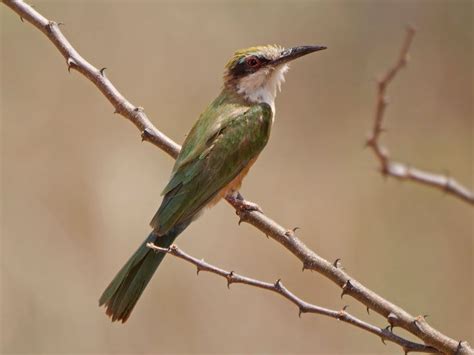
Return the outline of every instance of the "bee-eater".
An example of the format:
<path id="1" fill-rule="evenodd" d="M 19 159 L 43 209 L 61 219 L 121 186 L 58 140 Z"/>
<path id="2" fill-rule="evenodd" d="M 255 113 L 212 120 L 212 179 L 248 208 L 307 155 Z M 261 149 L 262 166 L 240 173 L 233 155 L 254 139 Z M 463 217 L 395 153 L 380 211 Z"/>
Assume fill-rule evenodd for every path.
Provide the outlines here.
<path id="1" fill-rule="evenodd" d="M 168 248 L 180 233 L 184 231 L 192 221 L 198 217 L 205 207 L 210 207 L 226 196 L 231 196 L 235 200 L 241 202 L 242 209 L 258 209 L 256 205 L 242 201 L 238 191 L 243 179 L 268 141 L 275 113 L 275 97 L 288 69 L 288 62 L 302 56 L 327 48 L 322 46 L 300 46 L 287 49 L 274 45 L 252 47 L 237 51 L 225 67 L 223 90 L 201 115 L 187 136 L 173 168 L 170 180 L 162 192 L 163 198 L 162 203 L 151 222 L 152 232 L 117 274 L 101 296 L 98 304 L 106 306 L 106 313 L 112 320 L 125 322 L 129 317 L 136 303 L 164 257 L 166 253 L 157 253 L 146 246 L 150 242 L 162 248 Z"/>

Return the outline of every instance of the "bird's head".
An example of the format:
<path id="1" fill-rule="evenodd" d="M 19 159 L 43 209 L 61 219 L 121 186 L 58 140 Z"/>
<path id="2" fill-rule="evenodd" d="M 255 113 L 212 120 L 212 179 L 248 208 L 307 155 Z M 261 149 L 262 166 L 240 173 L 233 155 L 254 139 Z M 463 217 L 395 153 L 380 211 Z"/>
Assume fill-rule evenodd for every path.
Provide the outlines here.
<path id="1" fill-rule="evenodd" d="M 265 102 L 274 108 L 274 101 L 276 94 L 284 80 L 284 75 L 287 71 L 289 62 L 304 55 L 327 48 L 323 46 L 300 46 L 286 49 L 276 45 L 261 46 L 253 47 L 237 51 L 230 60 L 226 66 L 224 78 L 224 83 L 225 87 L 236 92 L 247 100 L 256 103 Z"/>

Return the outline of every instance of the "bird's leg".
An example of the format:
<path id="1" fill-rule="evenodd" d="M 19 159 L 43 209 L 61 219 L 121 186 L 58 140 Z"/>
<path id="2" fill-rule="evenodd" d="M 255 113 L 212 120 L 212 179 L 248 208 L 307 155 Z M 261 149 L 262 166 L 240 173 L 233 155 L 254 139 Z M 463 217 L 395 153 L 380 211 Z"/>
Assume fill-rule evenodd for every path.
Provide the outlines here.
<path id="1" fill-rule="evenodd" d="M 235 207 L 241 212 L 246 212 L 257 211 L 261 213 L 263 213 L 262 209 L 255 203 L 248 201 L 246 201 L 240 193 L 239 191 L 233 191 L 227 195 L 226 199 Z"/>

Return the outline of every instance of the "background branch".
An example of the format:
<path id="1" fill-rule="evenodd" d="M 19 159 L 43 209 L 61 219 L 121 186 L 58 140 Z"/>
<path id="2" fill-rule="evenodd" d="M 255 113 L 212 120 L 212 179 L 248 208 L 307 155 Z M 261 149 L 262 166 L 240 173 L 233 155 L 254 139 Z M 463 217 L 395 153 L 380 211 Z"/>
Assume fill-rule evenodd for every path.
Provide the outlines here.
<path id="1" fill-rule="evenodd" d="M 331 263 L 318 255 L 297 238 L 294 232 L 288 230 L 260 212 L 241 212 L 237 205 L 233 205 L 240 216 L 241 220 L 251 224 L 282 245 L 302 262 L 304 268 L 316 271 L 325 276 L 342 288 L 342 295 L 350 295 L 367 307 L 384 316 L 392 327 L 402 327 L 440 352 L 465 354 L 474 353 L 468 342 L 459 342 L 439 332 L 429 325 L 423 317 L 415 317 L 364 286 L 338 267 L 338 263 Z M 65 58 L 68 69 L 75 69 L 89 79 L 107 98 L 115 108 L 115 112 L 120 114 L 130 120 L 142 133 L 142 139 L 156 145 L 175 159 L 181 147 L 155 128 L 141 108 L 135 106 L 125 99 L 105 75 L 103 69 L 97 69 L 79 55 L 60 31 L 58 24 L 45 18 L 30 6 L 21 1 L 15 0 L 3 0 L 3 2 L 24 19 L 31 23 L 48 37 Z"/>
<path id="2" fill-rule="evenodd" d="M 386 91 L 389 85 L 401 69 L 406 66 L 408 59 L 408 52 L 415 34 L 415 29 L 412 27 L 408 27 L 405 39 L 398 59 L 394 66 L 388 70 L 384 77 L 377 82 L 377 98 L 374 122 L 370 138 L 367 140 L 366 145 L 371 148 L 379 162 L 380 166 L 380 171 L 383 176 L 391 176 L 400 180 L 412 181 L 439 189 L 456 197 L 474 206 L 474 193 L 462 185 L 454 179 L 450 177 L 421 170 L 396 161 L 391 160 L 387 149 L 380 144 L 380 137 L 384 130 L 383 125 L 384 115 L 388 102 L 386 95 Z"/>

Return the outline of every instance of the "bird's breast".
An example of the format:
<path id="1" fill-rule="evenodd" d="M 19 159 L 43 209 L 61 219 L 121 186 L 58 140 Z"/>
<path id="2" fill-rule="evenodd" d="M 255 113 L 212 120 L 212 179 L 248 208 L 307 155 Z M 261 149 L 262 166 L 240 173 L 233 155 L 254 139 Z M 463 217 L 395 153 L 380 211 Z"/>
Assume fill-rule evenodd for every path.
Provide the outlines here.
<path id="1" fill-rule="evenodd" d="M 250 169 L 257 159 L 259 157 L 257 156 L 249 162 L 247 166 L 228 184 L 218 192 L 214 198 L 206 207 L 211 207 L 218 203 L 221 199 L 226 197 L 227 195 L 239 190 L 241 186 L 242 182 L 244 178 L 248 173 Z"/>

